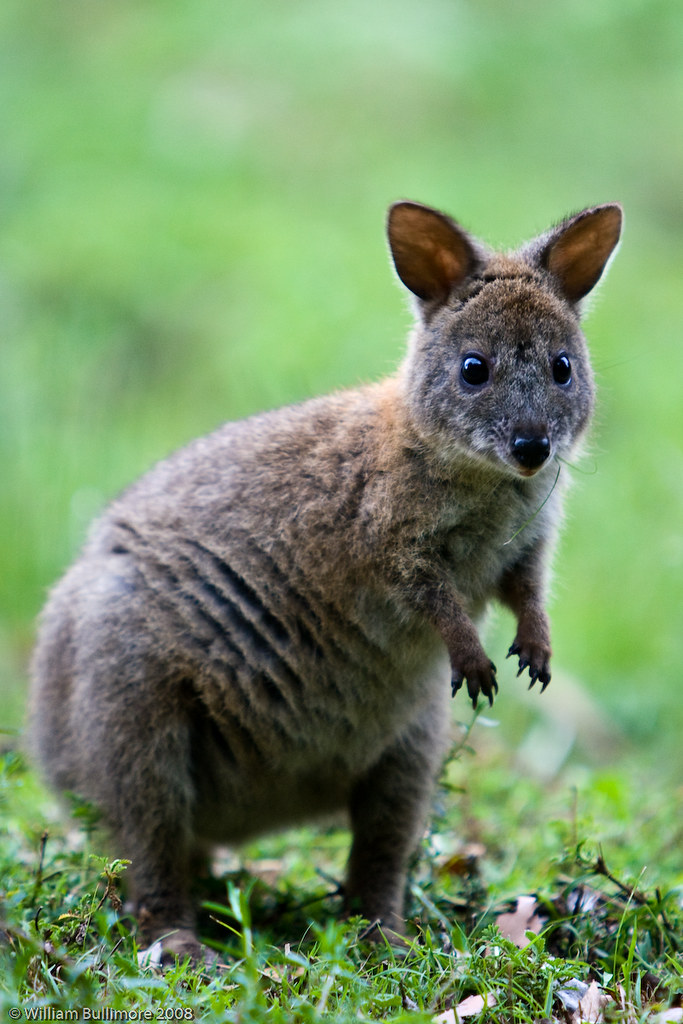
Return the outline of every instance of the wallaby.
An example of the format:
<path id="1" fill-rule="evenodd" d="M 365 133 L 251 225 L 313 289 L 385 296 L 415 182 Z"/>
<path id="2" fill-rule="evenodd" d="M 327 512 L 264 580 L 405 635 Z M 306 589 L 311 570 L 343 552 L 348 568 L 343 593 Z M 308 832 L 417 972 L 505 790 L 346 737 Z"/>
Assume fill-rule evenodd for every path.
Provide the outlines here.
<path id="1" fill-rule="evenodd" d="M 575 454 L 593 409 L 594 385 L 579 317 L 581 301 L 598 281 L 620 237 L 622 214 L 616 203 L 583 210 L 512 254 L 492 253 L 445 214 L 415 202 L 397 202 L 388 211 L 388 240 L 398 276 L 415 297 L 417 323 L 400 370 L 383 381 L 230 423 L 165 459 L 115 500 L 94 525 L 80 557 L 53 591 L 44 611 L 33 663 L 33 743 L 48 778 L 55 787 L 78 792 L 98 805 L 115 836 L 116 852 L 127 859 L 143 941 L 163 939 L 164 956 L 201 955 L 189 887 L 194 865 L 214 843 L 237 844 L 257 834 L 345 809 L 353 835 L 344 893 L 347 910 L 400 933 L 407 863 L 422 830 L 434 781 L 448 746 L 448 699 L 465 683 L 472 704 L 497 692 L 496 669 L 480 643 L 475 624 L 492 598 L 515 614 L 518 628 L 509 652 L 544 690 L 550 679 L 550 628 L 544 608 L 548 555 L 561 516 L 562 464 Z"/>

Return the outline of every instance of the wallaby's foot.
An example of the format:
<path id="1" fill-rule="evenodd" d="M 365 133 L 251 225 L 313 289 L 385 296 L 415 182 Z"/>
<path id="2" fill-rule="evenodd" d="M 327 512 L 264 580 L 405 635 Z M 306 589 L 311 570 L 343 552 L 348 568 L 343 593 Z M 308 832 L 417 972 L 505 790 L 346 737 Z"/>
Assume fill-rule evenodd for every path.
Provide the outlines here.
<path id="1" fill-rule="evenodd" d="M 498 691 L 498 684 L 496 678 L 496 666 L 486 656 L 482 651 L 483 658 L 475 663 L 469 661 L 457 666 L 451 656 L 452 675 L 451 684 L 453 697 L 459 691 L 465 681 L 469 697 L 472 701 L 472 706 L 476 709 L 479 693 L 483 693 L 489 701 L 489 707 L 493 704 L 494 696 Z"/>
<path id="2" fill-rule="evenodd" d="M 541 693 L 545 690 L 551 678 L 549 666 L 551 651 L 545 644 L 529 641 L 521 641 L 517 638 L 509 649 L 507 657 L 518 656 L 519 662 L 518 677 L 528 668 L 531 681 L 528 688 L 532 688 L 538 680 L 541 684 Z"/>
<path id="3" fill-rule="evenodd" d="M 365 929 L 360 932 L 358 937 L 359 941 L 371 943 L 378 948 L 388 945 L 395 954 L 406 956 L 411 948 L 411 944 L 402 931 L 384 925 L 381 919 L 377 919 L 370 923 Z"/>
<path id="4" fill-rule="evenodd" d="M 179 928 L 161 936 L 146 948 L 139 951 L 138 960 L 141 966 L 154 966 L 163 968 L 172 965 L 189 957 L 192 966 L 199 967 L 214 968 L 217 962 L 217 956 L 214 951 L 200 943 L 192 929 L 186 928 Z"/>

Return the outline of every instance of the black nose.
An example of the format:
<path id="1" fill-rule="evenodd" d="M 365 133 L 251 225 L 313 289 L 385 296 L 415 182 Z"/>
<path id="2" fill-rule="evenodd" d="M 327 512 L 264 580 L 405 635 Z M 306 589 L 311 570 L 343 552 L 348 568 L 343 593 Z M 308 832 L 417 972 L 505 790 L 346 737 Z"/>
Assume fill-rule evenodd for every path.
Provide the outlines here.
<path id="1" fill-rule="evenodd" d="M 540 467 L 550 454 L 550 441 L 546 435 L 532 434 L 519 434 L 512 439 L 512 454 L 516 461 L 523 467 L 527 469 L 536 469 Z"/>

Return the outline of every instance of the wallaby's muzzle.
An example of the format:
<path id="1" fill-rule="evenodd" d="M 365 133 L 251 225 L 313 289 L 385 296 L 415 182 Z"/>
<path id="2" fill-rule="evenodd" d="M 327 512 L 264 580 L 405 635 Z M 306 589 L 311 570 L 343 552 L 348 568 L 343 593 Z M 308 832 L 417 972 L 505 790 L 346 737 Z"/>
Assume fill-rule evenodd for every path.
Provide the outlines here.
<path id="1" fill-rule="evenodd" d="M 513 458 L 524 470 L 535 471 L 546 461 L 550 454 L 551 447 L 549 437 L 544 433 L 534 433 L 527 432 L 516 434 L 513 438 L 511 447 Z"/>

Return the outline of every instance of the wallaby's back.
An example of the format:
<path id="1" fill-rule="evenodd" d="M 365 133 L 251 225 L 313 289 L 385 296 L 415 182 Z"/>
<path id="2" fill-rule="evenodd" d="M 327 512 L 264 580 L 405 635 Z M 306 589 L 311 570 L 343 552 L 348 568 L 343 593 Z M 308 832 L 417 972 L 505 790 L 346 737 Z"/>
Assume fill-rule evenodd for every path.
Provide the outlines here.
<path id="1" fill-rule="evenodd" d="M 345 893 L 349 907 L 399 929 L 406 860 L 419 833 L 432 783 L 447 741 L 448 682 L 494 699 L 496 672 L 481 647 L 473 622 L 492 597 L 509 604 L 519 620 L 513 651 L 534 680 L 549 681 L 549 630 L 543 606 L 546 553 L 558 522 L 561 491 L 557 458 L 571 456 L 588 423 L 593 401 L 592 376 L 578 320 L 578 303 L 599 277 L 619 235 L 620 211 L 615 205 L 584 211 L 511 257 L 491 255 L 446 216 L 414 203 L 393 206 L 388 231 L 398 274 L 417 297 L 420 321 L 400 373 L 382 382 L 227 425 L 163 461 L 115 501 L 95 525 L 83 553 L 53 592 L 45 610 L 34 661 L 34 742 L 48 776 L 57 787 L 77 790 L 101 806 L 130 866 L 142 927 L 149 939 L 176 928 L 168 952 L 197 951 L 187 883 L 193 861 L 210 841 L 233 841 L 298 820 L 346 809 L 355 835 Z"/>

